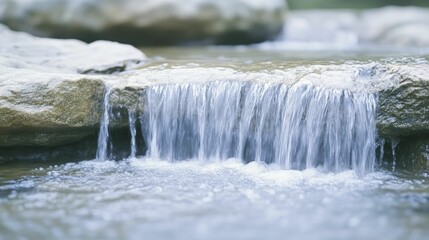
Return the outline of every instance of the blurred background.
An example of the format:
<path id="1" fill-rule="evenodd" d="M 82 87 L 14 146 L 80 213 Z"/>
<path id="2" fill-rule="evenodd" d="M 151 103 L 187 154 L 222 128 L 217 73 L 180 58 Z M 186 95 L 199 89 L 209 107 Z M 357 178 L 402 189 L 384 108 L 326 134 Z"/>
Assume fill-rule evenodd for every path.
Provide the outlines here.
<path id="1" fill-rule="evenodd" d="M 0 22 L 14 30 L 25 31 L 37 36 L 57 38 L 72 38 L 90 42 L 97 40 L 111 40 L 140 46 L 196 46 L 219 45 L 244 45 L 264 43 L 263 48 L 300 48 L 304 49 L 327 48 L 349 49 L 354 46 L 369 46 L 425 48 L 429 46 L 429 0 L 288 0 L 189 0 L 185 2 L 176 0 L 29 0 L 25 1 L 11 0 L 1 0 L 0 5 Z"/>

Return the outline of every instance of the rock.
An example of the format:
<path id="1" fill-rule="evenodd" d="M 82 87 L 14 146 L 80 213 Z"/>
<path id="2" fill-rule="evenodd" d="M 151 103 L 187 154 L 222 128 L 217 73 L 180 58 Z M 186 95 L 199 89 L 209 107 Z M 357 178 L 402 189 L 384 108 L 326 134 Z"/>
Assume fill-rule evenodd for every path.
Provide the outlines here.
<path id="1" fill-rule="evenodd" d="M 424 136 L 428 136 L 429 132 L 429 68 L 428 64 L 409 65 L 404 65 L 392 67 L 385 71 L 386 76 L 385 80 L 392 82 L 393 85 L 380 90 L 379 95 L 379 107 L 377 121 L 377 125 L 380 133 L 384 136 L 395 137 Z"/>
<path id="2" fill-rule="evenodd" d="M 305 11 L 292 11 L 290 12 L 282 38 L 286 41 L 311 42 L 338 44 L 348 46 L 357 44 L 359 39 L 356 31 L 359 21 L 358 15 L 356 11 L 344 10 L 307 10 Z"/>
<path id="3" fill-rule="evenodd" d="M 398 168 L 406 169 L 412 171 L 416 172 L 427 171 L 429 170 L 429 138 L 420 138 L 412 137 L 410 138 L 405 138 L 401 140 L 396 148 L 396 164 Z"/>
<path id="4" fill-rule="evenodd" d="M 144 61 L 145 57 L 140 51 L 130 46 L 105 41 L 88 44 L 75 40 L 60 40 L 36 38 L 27 34 L 14 32 L 0 26 L 0 146 L 51 146 L 65 144 L 79 140 L 97 131 L 100 117 L 100 105 L 105 87 L 102 80 L 109 76 L 101 75 L 86 75 L 82 73 L 108 73 L 135 68 L 137 63 Z"/>
<path id="5" fill-rule="evenodd" d="M 0 21 L 17 30 L 23 30 L 39 36 L 66 38 L 77 38 L 88 41 L 100 39 L 105 39 L 138 44 L 160 45 L 173 44 L 183 44 L 191 42 L 231 44 L 241 44 L 259 42 L 276 37 L 282 29 L 286 4 L 284 0 L 219 0 L 215 1 L 207 0 L 189 0 L 185 2 L 174 0 L 37 0 L 28 1 L 4 0 L 0 3 Z"/>
<path id="6" fill-rule="evenodd" d="M 348 47 L 344 49 L 349 51 L 352 47 L 380 45 L 385 48 L 394 46 L 399 47 L 429 47 L 429 8 L 407 7 L 385 7 L 381 8 L 368 10 L 313 10 L 291 11 L 288 15 L 288 20 L 281 38 L 284 42 L 289 41 L 312 42 L 328 44 L 329 48 Z M 372 47 L 371 51 L 378 50 Z"/>
<path id="7" fill-rule="evenodd" d="M 12 146 L 0 147 L 0 164 L 4 163 L 20 161 L 25 163 L 33 161 L 52 161 L 52 165 L 57 164 L 65 163 L 73 161 L 81 161 L 85 159 L 93 159 L 95 155 L 97 148 L 97 143 L 96 138 L 98 137 L 94 134 L 83 138 L 76 142 L 64 145 L 56 146 Z"/>
<path id="8" fill-rule="evenodd" d="M 89 44 L 76 40 L 61 40 L 41 38 L 34 37 L 26 33 L 21 33 L 12 31 L 0 24 L 0 66 L 9 67 L 19 69 L 30 69 L 41 72 L 76 73 L 109 73 L 118 72 L 134 68 L 138 64 L 145 60 L 144 54 L 140 51 L 129 45 L 125 45 L 112 42 L 102 41 L 97 41 Z"/>
<path id="9" fill-rule="evenodd" d="M 15 69 L 0 67 L 0 146 L 18 146 L 22 145 L 29 146 L 38 145 L 43 146 L 60 145 L 78 140 L 97 130 L 100 116 L 100 100 L 103 96 L 104 86 L 100 80 L 83 76 L 78 76 L 40 73 L 29 70 Z"/>

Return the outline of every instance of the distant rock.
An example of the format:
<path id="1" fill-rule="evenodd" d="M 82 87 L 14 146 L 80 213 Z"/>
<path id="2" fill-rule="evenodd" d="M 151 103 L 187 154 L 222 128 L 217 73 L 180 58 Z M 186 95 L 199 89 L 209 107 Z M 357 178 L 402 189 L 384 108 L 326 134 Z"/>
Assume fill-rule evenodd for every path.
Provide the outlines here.
<path id="1" fill-rule="evenodd" d="M 145 56 L 142 52 L 131 46 L 107 41 L 97 41 L 89 44 L 76 40 L 60 40 L 34 37 L 26 33 L 14 32 L 5 27 L 0 24 L 0 66 L 22 69 L 29 69 L 42 72 L 81 73 L 110 73 L 123 71 L 131 68 L 145 60 Z"/>
<path id="2" fill-rule="evenodd" d="M 66 38 L 76 38 L 87 41 L 102 39 L 145 45 L 166 45 L 195 43 L 242 44 L 260 42 L 275 38 L 280 32 L 283 26 L 286 7 L 286 0 L 190 0 L 185 1 L 169 0 L 35 0 L 29 1 L 1 0 L 0 5 L 0 22 L 4 23 L 14 29 L 26 31 L 38 36 Z"/>
<path id="3" fill-rule="evenodd" d="M 359 22 L 358 16 L 355 11 L 345 10 L 305 10 L 303 11 L 291 11 L 282 37 L 284 41 L 312 42 L 327 43 L 345 45 L 354 45 L 358 43 L 359 38 L 356 30 Z"/>
<path id="4" fill-rule="evenodd" d="M 288 15 L 288 20 L 285 26 L 285 30 L 279 40 L 286 41 L 315 42 L 319 43 L 330 44 L 336 47 L 344 46 L 349 48 L 354 46 L 373 45 L 387 47 L 429 47 L 429 8 L 407 7 L 385 7 L 383 8 L 364 10 L 313 10 L 291 11 Z"/>
<path id="5" fill-rule="evenodd" d="M 386 7 L 384 8 L 363 11 L 360 18 L 359 29 L 361 41 L 366 42 L 400 46 L 423 47 L 429 47 L 429 8 L 407 7 Z"/>

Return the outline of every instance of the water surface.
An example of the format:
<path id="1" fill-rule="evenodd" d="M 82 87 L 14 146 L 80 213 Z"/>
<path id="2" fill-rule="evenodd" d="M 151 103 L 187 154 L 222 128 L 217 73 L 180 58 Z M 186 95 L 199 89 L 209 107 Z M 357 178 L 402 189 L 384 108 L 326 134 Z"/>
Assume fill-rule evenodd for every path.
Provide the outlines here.
<path id="1" fill-rule="evenodd" d="M 143 239 L 313 239 L 425 239 L 429 232 L 429 179 L 427 174 L 390 173 L 381 170 L 359 178 L 352 170 L 339 173 L 325 173 L 319 169 L 293 170 L 282 170 L 276 165 L 267 165 L 254 162 L 246 164 L 234 159 L 221 162 L 203 163 L 197 160 L 172 163 L 153 159 L 132 159 L 117 162 L 93 160 L 32 169 L 15 166 L 0 170 L 2 178 L 0 186 L 0 235 L 2 239 L 13 239 L 20 235 L 24 239 Z"/>
<path id="2" fill-rule="evenodd" d="M 378 167 L 385 164 L 378 162 L 375 171 L 360 175 L 347 168 L 334 172 L 311 165 L 303 170 L 288 170 L 276 163 L 251 162 L 247 164 L 237 159 L 203 159 L 191 154 L 195 159 L 175 162 L 153 158 L 135 158 L 131 148 L 130 158 L 118 161 L 89 160 L 75 163 L 47 162 L 16 162 L 0 166 L 0 239 L 114 239 L 328 239 L 426 239 L 429 234 L 429 173 L 404 172 L 398 169 L 394 172 Z M 183 48 L 143 49 L 150 59 L 141 67 L 162 66 L 192 66 L 245 68 L 256 71 L 319 64 L 346 64 L 350 62 L 370 63 L 375 61 L 398 62 L 415 65 L 428 60 L 427 50 L 367 49 L 323 49 L 313 45 L 313 51 L 304 51 L 297 46 L 291 45 L 281 47 L 268 44 L 248 47 Z"/>

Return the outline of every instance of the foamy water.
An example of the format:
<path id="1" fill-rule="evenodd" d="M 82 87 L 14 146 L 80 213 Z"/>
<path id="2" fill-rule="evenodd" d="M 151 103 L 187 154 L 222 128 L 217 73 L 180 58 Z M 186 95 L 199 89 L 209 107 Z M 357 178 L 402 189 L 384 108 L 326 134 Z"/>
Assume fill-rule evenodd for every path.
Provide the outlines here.
<path id="1" fill-rule="evenodd" d="M 29 176 L 2 186 L 0 190 L 11 190 L 8 196 L 0 199 L 0 238 L 5 239 L 21 236 L 25 239 L 183 239 L 358 239 L 366 238 L 395 239 L 423 239 L 429 232 L 429 196 L 427 192 L 428 181 L 427 177 L 411 180 L 399 178 L 383 172 L 370 173 L 364 177 L 358 177 L 352 170 L 339 173 L 325 173 L 317 169 L 295 170 L 282 170 L 279 166 L 253 162 L 246 165 L 235 159 L 220 162 L 214 161 L 204 163 L 197 160 L 172 163 L 153 159 L 133 159 L 118 161 L 87 161 L 33 170 Z"/>

